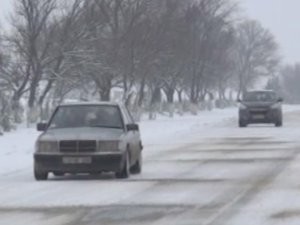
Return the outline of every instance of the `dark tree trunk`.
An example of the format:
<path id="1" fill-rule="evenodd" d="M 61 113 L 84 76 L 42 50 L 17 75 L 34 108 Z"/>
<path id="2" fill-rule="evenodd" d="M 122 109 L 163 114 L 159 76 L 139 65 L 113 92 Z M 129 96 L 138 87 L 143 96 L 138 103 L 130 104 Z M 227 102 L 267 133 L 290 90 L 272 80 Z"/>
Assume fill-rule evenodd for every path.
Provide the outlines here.
<path id="1" fill-rule="evenodd" d="M 237 95 L 239 99 L 242 95 L 246 90 L 245 82 L 244 77 L 241 73 L 239 76 L 239 84 L 238 95 Z"/>
<path id="2" fill-rule="evenodd" d="M 152 93 L 151 101 L 151 105 L 156 103 L 160 103 L 161 101 L 161 88 L 159 87 L 155 87 Z"/>
<path id="3" fill-rule="evenodd" d="M 28 83 L 30 76 L 30 72 L 31 66 L 29 65 L 27 65 L 26 69 L 26 73 L 25 78 L 22 82 L 22 83 L 16 92 L 14 93 L 13 97 L 13 101 L 15 101 L 19 102 L 19 101 L 25 92 L 26 86 Z"/>
<path id="4" fill-rule="evenodd" d="M 200 103 L 201 102 L 205 100 L 207 93 L 208 92 L 204 91 L 200 94 L 199 99 Z"/>
<path id="5" fill-rule="evenodd" d="M 196 103 L 197 102 L 196 95 L 196 87 L 195 82 L 196 78 L 195 80 L 195 75 L 193 75 L 192 78 L 191 83 L 190 96 L 190 100 L 192 103 Z"/>
<path id="6" fill-rule="evenodd" d="M 47 84 L 39 99 L 38 103 L 39 105 L 43 105 L 44 100 L 51 89 L 56 79 L 56 78 L 52 73 L 50 78 L 51 79 L 49 79 Z M 64 58 L 64 56 L 62 55 L 59 57 L 58 57 L 55 68 L 54 69 L 54 70 L 56 74 L 60 72 L 59 71 L 63 62 Z"/>
<path id="7" fill-rule="evenodd" d="M 11 102 L 11 106 L 13 114 L 15 124 L 16 123 L 21 123 L 23 118 L 23 109 L 20 103 L 20 100 L 15 100 L 14 98 Z"/>
<path id="8" fill-rule="evenodd" d="M 130 107 L 133 94 L 134 93 L 130 93 L 125 100 L 125 103 L 126 107 Z"/>
<path id="9" fill-rule="evenodd" d="M 97 86 L 98 91 L 100 98 L 101 101 L 110 101 L 112 85 L 112 82 L 110 74 L 107 74 L 106 77 L 102 77 L 104 78 L 100 80 L 96 77 L 94 80 Z"/>
<path id="10" fill-rule="evenodd" d="M 183 100 L 182 96 L 182 92 L 184 92 L 182 90 L 178 90 L 177 92 L 178 98 L 178 100 L 181 104 Z"/>
<path id="11" fill-rule="evenodd" d="M 99 91 L 101 101 L 110 101 L 111 88 L 110 90 L 110 88 L 106 88 Z"/>
<path id="12" fill-rule="evenodd" d="M 41 76 L 42 70 L 41 72 L 40 68 L 37 68 L 33 73 L 33 78 L 30 85 L 29 91 L 29 95 L 28 104 L 29 108 L 33 108 L 36 102 L 36 95 L 38 86 Z"/>
<path id="13" fill-rule="evenodd" d="M 167 102 L 170 103 L 174 103 L 174 97 L 175 89 L 171 88 L 165 88 L 164 91 L 166 95 L 167 99 Z"/>
<path id="14" fill-rule="evenodd" d="M 51 89 L 53 85 L 54 81 L 55 80 L 49 80 L 46 86 L 46 87 L 43 92 L 39 99 L 38 103 L 41 107 L 42 106 L 45 99 L 47 95 Z"/>
<path id="15" fill-rule="evenodd" d="M 28 103 L 29 108 L 33 108 L 35 104 L 36 96 L 36 90 L 38 82 L 37 81 L 33 81 L 30 86 L 30 92 L 29 96 Z"/>
<path id="16" fill-rule="evenodd" d="M 143 78 L 141 83 L 140 86 L 138 97 L 138 106 L 141 107 L 143 103 L 145 94 L 144 92 L 145 86 L 145 78 Z"/>
<path id="17" fill-rule="evenodd" d="M 125 72 L 123 78 L 124 94 L 123 99 L 126 101 L 128 101 L 128 99 L 131 86 L 132 88 L 133 83 L 132 79 L 134 75 L 135 66 L 134 63 L 135 58 L 134 47 L 134 43 L 132 42 L 130 46 L 129 52 L 130 50 L 130 55 L 128 64 L 130 64 L 128 72 L 129 73 Z"/>

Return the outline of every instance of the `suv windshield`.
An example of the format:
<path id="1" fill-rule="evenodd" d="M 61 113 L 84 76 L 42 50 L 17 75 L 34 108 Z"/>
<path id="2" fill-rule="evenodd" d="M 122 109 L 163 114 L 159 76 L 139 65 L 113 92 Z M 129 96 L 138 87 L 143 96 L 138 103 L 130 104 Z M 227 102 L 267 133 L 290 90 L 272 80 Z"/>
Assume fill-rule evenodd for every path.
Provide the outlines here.
<path id="1" fill-rule="evenodd" d="M 88 106 L 80 105 L 81 106 L 75 105 L 77 106 L 60 106 L 51 120 L 49 128 L 64 128 L 87 127 L 99 127 L 110 128 L 123 129 L 122 119 L 119 108 L 117 106 L 101 105 L 86 105 Z"/>
<path id="2" fill-rule="evenodd" d="M 276 99 L 276 94 L 273 92 L 248 92 L 244 94 L 243 99 L 245 101 L 249 101 L 264 102 L 268 102 L 275 101 Z"/>

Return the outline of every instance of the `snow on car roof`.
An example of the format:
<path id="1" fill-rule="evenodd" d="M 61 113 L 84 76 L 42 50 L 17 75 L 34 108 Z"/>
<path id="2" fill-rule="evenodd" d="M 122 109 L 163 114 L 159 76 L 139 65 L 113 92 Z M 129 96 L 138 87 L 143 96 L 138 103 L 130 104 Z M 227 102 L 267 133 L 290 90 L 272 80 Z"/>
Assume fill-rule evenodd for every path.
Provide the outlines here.
<path id="1" fill-rule="evenodd" d="M 68 102 L 60 104 L 60 106 L 69 106 L 84 105 L 106 105 L 113 106 L 117 106 L 121 105 L 119 103 L 111 102 L 95 101 L 91 101 L 89 102 Z"/>
<path id="2" fill-rule="evenodd" d="M 251 90 L 247 91 L 247 93 L 252 92 L 276 92 L 274 90 L 266 89 L 254 89 L 256 90 Z"/>

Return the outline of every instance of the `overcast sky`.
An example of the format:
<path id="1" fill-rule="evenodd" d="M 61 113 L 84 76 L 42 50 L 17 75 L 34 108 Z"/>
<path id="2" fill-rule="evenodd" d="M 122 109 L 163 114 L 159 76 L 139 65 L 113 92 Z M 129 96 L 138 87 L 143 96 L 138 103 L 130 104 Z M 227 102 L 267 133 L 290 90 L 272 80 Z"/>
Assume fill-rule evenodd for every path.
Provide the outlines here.
<path id="1" fill-rule="evenodd" d="M 257 19 L 267 28 L 273 33 L 281 48 L 281 54 L 285 62 L 292 63 L 299 61 L 300 63 L 300 12 L 299 14 L 300 6 L 300 0 L 239 0 L 247 15 L 251 18 Z"/>
<path id="2" fill-rule="evenodd" d="M 9 14 L 9 12 L 11 12 L 13 3 L 12 5 L 13 0 L 0 0 L 0 26 L 1 28 L 6 27 L 7 23 L 6 21 Z"/>
<path id="3" fill-rule="evenodd" d="M 241 2 L 241 6 L 247 16 L 258 20 L 267 28 L 273 33 L 281 48 L 281 54 L 285 62 L 294 63 L 292 62 L 300 61 L 300 12 L 299 14 L 300 6 L 300 0 L 235 0 Z M 0 0 L 0 20 L 2 27 L 6 27 L 5 19 L 8 15 L 8 12 L 11 11 L 12 5 L 13 0 Z"/>

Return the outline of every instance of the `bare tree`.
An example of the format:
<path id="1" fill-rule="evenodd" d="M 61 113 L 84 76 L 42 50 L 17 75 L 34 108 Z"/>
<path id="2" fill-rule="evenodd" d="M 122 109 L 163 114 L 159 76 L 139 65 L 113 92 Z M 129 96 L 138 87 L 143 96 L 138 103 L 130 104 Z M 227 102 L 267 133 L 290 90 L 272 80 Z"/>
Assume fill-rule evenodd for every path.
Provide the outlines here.
<path id="1" fill-rule="evenodd" d="M 44 1 L 32 0 L 22 0 L 16 2 L 12 23 L 14 29 L 7 38 L 13 51 L 14 66 L 10 73 L 15 85 L 15 91 L 13 99 L 17 103 L 23 95 L 28 92 L 28 105 L 31 111 L 36 111 L 37 105 L 41 108 L 46 97 L 52 88 L 56 81 L 60 79 L 68 70 L 70 65 L 66 62 L 69 52 L 74 52 L 78 39 L 82 36 L 84 32 L 78 25 L 78 18 L 80 14 L 82 0 L 69 1 L 67 5 L 59 5 L 59 2 L 55 0 Z M 29 120 L 34 120 L 37 118 L 29 118 Z M 29 115 L 35 114 L 30 112 Z"/>
<path id="2" fill-rule="evenodd" d="M 299 103 L 300 101 L 300 92 L 299 88 L 300 80 L 300 64 L 296 63 L 295 65 L 287 65 L 282 68 L 280 74 L 280 79 L 276 81 L 272 81 L 274 86 L 274 82 L 276 82 L 275 85 L 280 86 L 281 86 L 282 90 L 282 92 L 287 102 L 292 103 Z M 279 85 L 277 84 L 279 81 Z"/>
<path id="3" fill-rule="evenodd" d="M 239 95 L 249 87 L 250 87 L 257 78 L 261 76 L 266 76 L 271 75 L 275 71 L 279 61 L 278 52 L 278 48 L 277 44 L 274 39 L 273 35 L 267 30 L 262 27 L 257 21 L 245 21 L 237 27 L 236 42 L 236 49 L 235 56 L 236 66 L 236 70 L 238 81 L 238 91 Z"/>
<path id="4" fill-rule="evenodd" d="M 278 66 L 277 45 L 272 35 L 257 22 L 247 20 L 235 21 L 237 6 L 233 0 L 89 0 L 75 0 L 69 1 L 49 0 L 45 1 L 35 0 L 17 0 L 12 22 L 13 28 L 8 35 L 7 54 L 0 54 L 0 91 L 17 103 L 23 98 L 27 100 L 31 116 L 36 111 L 42 110 L 43 118 L 48 116 L 48 110 L 68 97 L 82 99 L 96 98 L 106 101 L 111 100 L 111 92 L 115 87 L 122 91 L 121 96 L 123 101 L 137 108 L 143 107 L 154 109 L 159 102 L 167 101 L 167 106 L 173 106 L 177 92 L 179 101 L 183 103 L 186 97 L 196 110 L 199 103 L 208 99 L 226 99 L 226 90 L 236 88 L 241 92 L 252 85 L 259 77 L 274 73 Z"/>
<path id="5" fill-rule="evenodd" d="M 191 102 L 196 103 L 205 98 L 205 96 L 208 92 L 208 89 L 213 87 L 212 82 L 215 78 L 214 77 L 218 74 L 216 61 L 222 61 L 221 57 L 226 57 L 225 51 L 231 47 L 227 37 L 225 37 L 233 25 L 231 21 L 233 15 L 236 11 L 236 6 L 229 1 L 215 0 L 211 1 L 203 0 L 190 6 L 186 14 L 186 21 L 188 30 L 186 31 L 187 37 L 186 48 L 188 51 L 187 57 L 189 58 L 189 75 L 186 80 Z"/>
<path id="6" fill-rule="evenodd" d="M 70 3 L 66 6 L 60 11 L 59 16 L 53 19 L 49 25 L 51 33 L 45 31 L 44 41 L 50 38 L 52 43 L 53 43 L 48 50 L 48 63 L 45 68 L 43 78 L 46 82 L 45 87 L 41 91 L 38 102 L 39 105 L 43 105 L 44 100 L 55 84 L 55 82 L 65 82 L 67 79 L 70 83 L 74 83 L 74 76 L 71 75 L 74 73 L 74 67 L 72 64 L 72 56 L 79 54 L 83 54 L 78 47 L 78 43 L 85 37 L 87 31 L 79 25 L 83 24 L 81 22 L 82 5 L 83 0 L 74 0 L 71 5 Z"/>
<path id="7" fill-rule="evenodd" d="M 48 60 L 47 56 L 48 50 L 53 42 L 50 38 L 47 42 L 42 41 L 43 33 L 48 27 L 48 22 L 50 19 L 52 14 L 56 7 L 56 1 L 54 0 L 43 1 L 33 0 L 21 0 L 16 3 L 16 12 L 18 17 L 14 22 L 15 33 L 13 33 L 11 40 L 15 45 L 17 52 L 26 65 L 24 81 L 22 86 L 26 86 L 29 81 L 29 90 L 28 107 L 33 108 L 36 102 L 37 89 L 44 71 L 44 67 Z"/>

